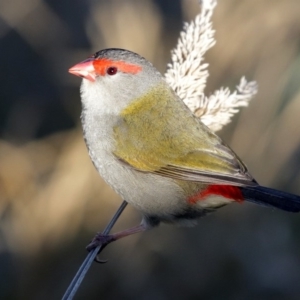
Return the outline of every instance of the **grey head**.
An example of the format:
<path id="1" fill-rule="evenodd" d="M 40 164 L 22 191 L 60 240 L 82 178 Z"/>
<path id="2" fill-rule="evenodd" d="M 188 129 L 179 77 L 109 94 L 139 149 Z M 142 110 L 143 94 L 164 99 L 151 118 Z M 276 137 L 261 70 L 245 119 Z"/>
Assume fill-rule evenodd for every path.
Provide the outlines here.
<path id="1" fill-rule="evenodd" d="M 101 110 L 107 108 L 110 112 L 115 111 L 115 113 L 119 113 L 121 109 L 125 108 L 133 99 L 136 99 L 150 91 L 151 89 L 159 84 L 162 84 L 169 88 L 162 76 L 150 62 L 138 54 L 127 50 L 115 48 L 113 48 L 97 51 L 89 60 L 93 60 L 93 68 L 95 68 L 95 83 L 84 79 L 81 87 L 82 99 L 84 107 L 89 103 L 89 106 L 99 109 L 100 102 L 102 107 Z"/>

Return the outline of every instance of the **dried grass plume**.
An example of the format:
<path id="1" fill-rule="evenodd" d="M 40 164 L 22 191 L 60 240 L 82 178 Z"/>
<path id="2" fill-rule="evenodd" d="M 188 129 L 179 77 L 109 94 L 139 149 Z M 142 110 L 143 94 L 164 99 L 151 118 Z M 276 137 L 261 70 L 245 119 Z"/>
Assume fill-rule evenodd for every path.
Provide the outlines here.
<path id="1" fill-rule="evenodd" d="M 249 102 L 257 92 L 257 86 L 256 82 L 247 82 L 243 76 L 236 90 L 232 94 L 228 88 L 221 88 L 208 97 L 204 95 L 204 90 L 209 73 L 207 69 L 209 64 L 204 63 L 204 55 L 216 42 L 214 38 L 214 31 L 212 27 L 211 19 L 217 0 L 200 0 L 201 11 L 191 23 L 185 23 L 176 47 L 172 52 L 172 61 L 168 66 L 165 78 L 168 83 L 191 110 L 206 125 L 213 131 L 217 131 L 230 122 L 232 116 L 239 111 L 239 107 L 247 106 Z"/>

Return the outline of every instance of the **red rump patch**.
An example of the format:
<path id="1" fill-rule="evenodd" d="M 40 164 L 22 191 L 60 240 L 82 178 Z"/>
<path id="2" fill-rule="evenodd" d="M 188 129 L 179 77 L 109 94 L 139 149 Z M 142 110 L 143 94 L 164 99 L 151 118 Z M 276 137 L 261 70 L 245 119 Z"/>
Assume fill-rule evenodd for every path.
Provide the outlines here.
<path id="1" fill-rule="evenodd" d="M 106 75 L 106 70 L 110 67 L 115 67 L 122 72 L 126 73 L 135 74 L 136 74 L 142 70 L 142 67 L 134 64 L 127 63 L 123 61 L 117 61 L 106 59 L 96 59 L 93 61 L 93 65 L 96 73 L 102 76 Z"/>
<path id="2" fill-rule="evenodd" d="M 226 185 L 209 185 L 206 189 L 188 198 L 188 202 L 192 204 L 194 204 L 199 201 L 204 200 L 205 200 L 205 198 L 209 196 L 214 195 L 222 196 L 222 197 L 234 200 L 240 203 L 243 202 L 244 198 L 241 191 L 239 187 Z"/>

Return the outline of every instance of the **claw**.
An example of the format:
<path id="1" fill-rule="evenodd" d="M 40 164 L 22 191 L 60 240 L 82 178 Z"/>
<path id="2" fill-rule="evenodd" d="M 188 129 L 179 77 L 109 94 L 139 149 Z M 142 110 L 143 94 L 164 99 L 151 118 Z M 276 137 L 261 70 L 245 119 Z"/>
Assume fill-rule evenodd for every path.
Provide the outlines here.
<path id="1" fill-rule="evenodd" d="M 95 258 L 94 261 L 102 264 L 107 263 L 108 260 L 103 260 L 99 259 L 99 254 L 108 244 L 114 240 L 112 235 L 105 235 L 101 233 L 97 233 L 93 240 L 91 242 L 86 248 L 89 252 L 100 246 L 100 248 L 98 254 Z"/>
<path id="2" fill-rule="evenodd" d="M 99 232 L 99 233 L 96 234 L 94 238 L 91 242 L 92 243 L 88 244 L 86 248 L 89 252 L 100 246 L 100 248 L 98 254 L 95 258 L 94 261 L 102 264 L 107 263 L 108 260 L 103 260 L 99 259 L 99 253 L 110 243 L 114 241 L 115 241 L 115 239 L 114 235 L 110 235 L 104 234 Z"/>
<path id="3" fill-rule="evenodd" d="M 98 247 L 99 246 L 101 246 L 101 250 L 103 250 L 105 246 L 106 246 L 110 243 L 115 240 L 113 235 L 106 235 L 101 233 L 97 233 L 94 238 L 91 242 L 91 243 L 87 245 L 86 249 L 89 251 L 91 251 Z"/>
<path id="4" fill-rule="evenodd" d="M 98 255 L 97 255 L 94 260 L 96 262 L 102 264 L 104 264 L 108 262 L 108 260 L 102 260 L 98 258 Z"/>

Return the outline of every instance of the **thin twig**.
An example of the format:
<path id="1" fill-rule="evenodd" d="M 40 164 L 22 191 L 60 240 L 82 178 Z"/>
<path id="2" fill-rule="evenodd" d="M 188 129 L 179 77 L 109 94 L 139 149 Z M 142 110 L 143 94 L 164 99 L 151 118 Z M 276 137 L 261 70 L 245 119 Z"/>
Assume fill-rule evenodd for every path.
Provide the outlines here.
<path id="1" fill-rule="evenodd" d="M 89 252 L 86 258 L 80 267 L 69 286 L 64 295 L 62 299 L 63 300 L 72 300 L 76 293 L 92 263 L 95 259 L 98 253 L 102 251 L 104 246 L 100 245 L 99 246 L 94 249 L 94 250 Z M 127 205 L 127 202 L 124 200 L 119 208 L 109 223 L 106 227 L 103 232 L 104 235 L 108 234 Z"/>

